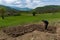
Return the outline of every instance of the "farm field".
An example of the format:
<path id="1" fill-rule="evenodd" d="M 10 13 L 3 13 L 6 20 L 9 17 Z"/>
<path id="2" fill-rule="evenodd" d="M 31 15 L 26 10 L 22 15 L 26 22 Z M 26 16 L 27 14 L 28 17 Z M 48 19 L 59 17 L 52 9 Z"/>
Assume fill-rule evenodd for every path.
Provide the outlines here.
<path id="1" fill-rule="evenodd" d="M 5 17 L 5 19 L 1 19 L 1 17 L 0 17 L 0 27 L 3 28 L 0 30 L 0 40 L 11 40 L 12 39 L 12 40 L 60 40 L 60 36 L 59 36 L 60 35 L 60 32 L 59 31 L 60 31 L 60 13 L 55 13 L 54 15 L 53 13 L 48 13 L 48 14 L 36 14 L 36 16 L 32 16 L 32 14 L 21 14 L 21 16 L 9 16 L 9 17 Z M 49 23 L 48 30 L 43 29 L 46 27 L 42 26 L 40 24 L 38 24 L 39 23 L 41 22 L 41 20 L 48 20 L 50 24 Z M 34 23 L 37 23 L 37 24 L 34 24 Z M 57 25 L 55 25 L 55 22 Z M 20 26 L 20 25 L 23 25 L 23 26 Z M 27 24 L 26 26 L 25 24 Z M 17 25 L 19 25 L 18 27 Z M 6 26 L 7 28 L 5 28 Z M 31 24 L 31 23 L 33 23 Z M 51 24 L 51 25 L 50 25 Z M 10 26 L 10 27 L 9 26 Z M 4 36 L 3 36 L 4 35 Z"/>
<path id="2" fill-rule="evenodd" d="M 60 20 L 60 13 L 54 13 L 56 14 L 51 13 L 45 14 L 36 14 L 36 16 L 32 16 L 32 14 L 25 14 L 27 13 L 23 14 L 25 13 L 21 14 L 21 16 L 13 16 L 5 17 L 4 21 L 0 16 L 0 27 L 2 27 L 13 26 L 22 25 L 30 23 L 37 23 L 42 21 L 40 20 L 48 20 L 50 22 L 56 22 Z"/>
<path id="3" fill-rule="evenodd" d="M 0 0 L 0 40 L 60 40 L 60 3 L 59 5 L 60 1 L 58 0 L 59 1 L 54 0 L 56 1 L 50 0 Z"/>

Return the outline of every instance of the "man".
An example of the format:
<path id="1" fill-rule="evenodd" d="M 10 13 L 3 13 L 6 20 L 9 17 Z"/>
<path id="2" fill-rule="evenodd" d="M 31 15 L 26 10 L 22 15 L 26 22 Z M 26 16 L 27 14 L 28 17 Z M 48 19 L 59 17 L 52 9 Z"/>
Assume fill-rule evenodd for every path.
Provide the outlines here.
<path id="1" fill-rule="evenodd" d="M 42 21 L 45 25 L 45 29 L 46 31 L 49 23 L 47 20 L 42 20 Z"/>

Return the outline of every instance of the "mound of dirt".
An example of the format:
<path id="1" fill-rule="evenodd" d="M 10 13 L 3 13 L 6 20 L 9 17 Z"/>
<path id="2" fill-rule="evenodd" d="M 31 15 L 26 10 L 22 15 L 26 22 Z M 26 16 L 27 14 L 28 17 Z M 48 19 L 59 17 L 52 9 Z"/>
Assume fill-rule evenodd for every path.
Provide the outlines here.
<path id="1" fill-rule="evenodd" d="M 12 37 L 16 37 L 21 36 L 25 34 L 30 33 L 36 30 L 42 32 L 40 31 L 44 32 L 55 33 L 56 33 L 56 27 L 48 26 L 48 28 L 49 29 L 45 30 L 45 27 L 41 25 L 37 24 L 30 24 L 32 25 L 28 25 L 24 26 L 26 25 L 22 26 L 12 27 L 4 28 L 3 31 L 5 33 Z"/>
<path id="2" fill-rule="evenodd" d="M 27 33 L 24 35 L 16 37 L 12 37 L 8 35 L 2 31 L 0 31 L 0 40 L 57 40 L 57 36 L 54 34 L 46 32 L 42 32 L 38 31 L 35 30 L 35 31 L 28 33 Z"/>

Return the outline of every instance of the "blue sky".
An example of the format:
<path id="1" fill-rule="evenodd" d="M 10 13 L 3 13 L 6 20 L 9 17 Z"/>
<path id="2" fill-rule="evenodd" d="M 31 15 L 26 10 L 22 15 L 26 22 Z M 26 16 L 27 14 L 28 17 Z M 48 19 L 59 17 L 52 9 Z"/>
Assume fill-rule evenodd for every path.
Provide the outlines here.
<path id="1" fill-rule="evenodd" d="M 30 8 L 35 8 L 40 6 L 51 5 L 60 5 L 60 0 L 0 0 L 0 5 L 13 6 L 23 8 L 27 7 Z"/>

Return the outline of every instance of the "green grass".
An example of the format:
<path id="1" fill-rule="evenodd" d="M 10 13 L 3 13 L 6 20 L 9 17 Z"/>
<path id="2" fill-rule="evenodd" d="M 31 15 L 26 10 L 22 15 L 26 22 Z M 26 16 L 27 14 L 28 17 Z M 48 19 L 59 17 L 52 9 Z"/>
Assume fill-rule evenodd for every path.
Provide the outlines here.
<path id="1" fill-rule="evenodd" d="M 23 14 L 20 16 L 14 16 L 4 17 L 6 18 L 4 20 L 2 20 L 0 16 L 0 27 L 4 27 L 7 26 L 5 27 L 10 26 L 21 25 L 29 23 L 41 22 L 39 21 L 44 20 L 48 20 L 52 22 L 55 21 L 60 20 L 60 13 L 54 13 L 56 14 L 49 13 L 51 14 L 39 14 L 38 16 L 38 14 L 35 16 L 30 15 L 32 14 L 28 15 L 30 14 Z"/>

